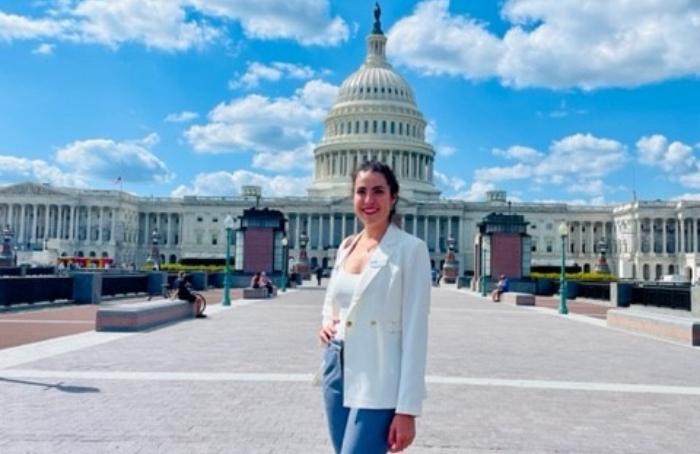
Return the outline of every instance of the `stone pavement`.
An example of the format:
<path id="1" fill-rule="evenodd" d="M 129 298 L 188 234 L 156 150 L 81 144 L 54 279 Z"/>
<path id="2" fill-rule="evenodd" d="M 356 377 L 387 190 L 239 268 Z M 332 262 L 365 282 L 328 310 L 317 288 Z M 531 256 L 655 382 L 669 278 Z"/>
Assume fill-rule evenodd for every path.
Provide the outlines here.
<path id="1" fill-rule="evenodd" d="M 0 452 L 4 454 L 31 453 L 157 453 L 330 454 L 319 391 L 309 383 L 322 355 L 316 338 L 324 289 L 308 284 L 269 300 L 234 300 L 230 309 L 210 304 L 208 319 L 187 321 L 144 333 L 97 333 L 90 331 L 0 350 Z M 453 453 L 606 453 L 696 453 L 700 442 L 700 350 L 608 329 L 600 318 L 572 313 L 565 317 L 548 307 L 518 307 L 494 303 L 476 294 L 451 287 L 433 288 L 428 376 L 429 396 L 418 424 L 418 438 L 407 452 L 416 454 Z"/>

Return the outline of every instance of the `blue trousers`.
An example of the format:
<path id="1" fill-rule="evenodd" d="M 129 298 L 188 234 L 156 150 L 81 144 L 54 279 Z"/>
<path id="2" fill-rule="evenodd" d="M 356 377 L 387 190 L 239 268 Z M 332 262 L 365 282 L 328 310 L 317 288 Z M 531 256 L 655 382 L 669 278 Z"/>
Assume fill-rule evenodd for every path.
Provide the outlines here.
<path id="1" fill-rule="evenodd" d="M 332 341 L 328 346 L 324 354 L 323 389 L 327 420 L 332 443 L 336 454 L 386 454 L 388 450 L 388 437 L 389 429 L 395 413 L 395 409 L 369 409 L 349 408 L 343 406 L 343 361 L 342 342 Z"/>

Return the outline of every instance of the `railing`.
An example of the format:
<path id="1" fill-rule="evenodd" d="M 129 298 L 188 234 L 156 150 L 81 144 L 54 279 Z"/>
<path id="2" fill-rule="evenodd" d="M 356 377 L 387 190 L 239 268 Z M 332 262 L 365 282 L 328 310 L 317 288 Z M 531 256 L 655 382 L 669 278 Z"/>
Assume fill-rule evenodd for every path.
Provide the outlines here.
<path id="1" fill-rule="evenodd" d="M 632 286 L 632 304 L 641 304 L 647 306 L 651 306 L 689 311 L 691 310 L 691 286 L 687 284 L 668 284 L 646 283 L 640 283 Z"/>
<path id="2" fill-rule="evenodd" d="M 147 293 L 149 289 L 148 284 L 148 275 L 142 274 L 136 274 L 122 275 L 118 274 L 112 275 L 105 273 L 102 279 L 102 287 L 101 296 L 111 296 L 132 294 Z"/>
<path id="3" fill-rule="evenodd" d="M 610 301 L 610 284 L 607 282 L 580 282 L 580 280 L 577 284 L 577 297 Z"/>
<path id="4" fill-rule="evenodd" d="M 0 304 L 8 306 L 27 303 L 32 304 L 38 302 L 52 302 L 64 300 L 68 301 L 72 299 L 73 295 L 73 280 L 71 277 L 43 276 L 38 277 L 14 277 L 0 278 Z"/>

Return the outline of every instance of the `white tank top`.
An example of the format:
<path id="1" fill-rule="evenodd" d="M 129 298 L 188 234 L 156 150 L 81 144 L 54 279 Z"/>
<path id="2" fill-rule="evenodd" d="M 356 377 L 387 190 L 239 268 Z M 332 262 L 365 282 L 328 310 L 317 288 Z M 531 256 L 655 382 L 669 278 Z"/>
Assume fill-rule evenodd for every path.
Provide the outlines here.
<path id="1" fill-rule="evenodd" d="M 361 274 L 354 274 L 343 271 L 342 266 L 338 269 L 338 273 L 334 280 L 331 292 L 332 297 L 339 309 L 339 323 L 336 327 L 337 331 L 335 337 L 338 340 L 343 340 L 345 332 L 345 322 L 355 289 L 359 283 Z"/>

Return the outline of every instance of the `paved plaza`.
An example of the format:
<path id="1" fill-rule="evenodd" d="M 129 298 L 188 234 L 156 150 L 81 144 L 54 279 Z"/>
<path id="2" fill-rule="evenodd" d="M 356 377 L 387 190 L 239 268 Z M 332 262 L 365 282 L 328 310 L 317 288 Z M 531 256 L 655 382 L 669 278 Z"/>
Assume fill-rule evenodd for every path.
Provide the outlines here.
<path id="1" fill-rule="evenodd" d="M 323 289 L 309 283 L 268 300 L 233 300 L 231 308 L 213 304 L 210 296 L 209 318 L 182 322 L 148 332 L 134 334 L 82 332 L 0 350 L 0 454 L 34 453 L 155 453 L 330 454 L 319 388 L 311 387 L 311 377 L 320 362 L 321 350 L 317 340 Z M 433 289 L 428 376 L 428 399 L 418 423 L 418 436 L 414 446 L 405 452 L 416 454 L 537 453 L 696 453 L 700 444 L 700 350 L 606 328 L 603 319 L 574 313 L 564 317 L 549 307 L 518 307 L 494 302 L 468 291 L 442 287 Z"/>

